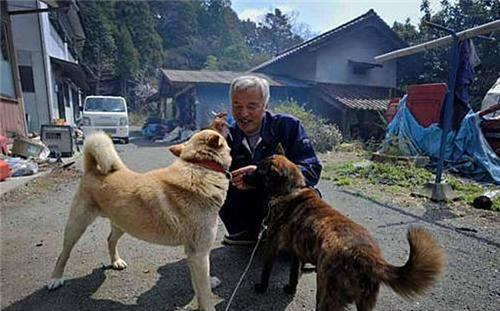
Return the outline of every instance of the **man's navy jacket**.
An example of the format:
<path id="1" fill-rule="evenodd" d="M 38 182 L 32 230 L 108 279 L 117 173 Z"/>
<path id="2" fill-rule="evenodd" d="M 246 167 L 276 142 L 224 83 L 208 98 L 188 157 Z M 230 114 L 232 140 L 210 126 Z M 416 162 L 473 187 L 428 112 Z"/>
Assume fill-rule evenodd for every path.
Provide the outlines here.
<path id="1" fill-rule="evenodd" d="M 235 123 L 229 127 L 228 143 L 231 148 L 232 163 L 230 171 L 249 165 L 257 165 L 260 161 L 269 156 L 273 155 L 279 143 L 283 146 L 287 158 L 299 166 L 306 180 L 306 184 L 311 187 L 315 186 L 319 180 L 322 167 L 319 160 L 316 156 L 310 140 L 307 136 L 303 127 L 299 120 L 292 116 L 281 114 L 272 114 L 266 111 L 261 130 L 261 142 L 256 146 L 253 157 L 244 140 L 245 136 Z"/>
<path id="2" fill-rule="evenodd" d="M 292 116 L 280 114 L 272 114 L 266 111 L 260 134 L 261 139 L 255 148 L 253 156 L 250 151 L 243 132 L 234 124 L 229 127 L 228 143 L 231 148 L 232 163 L 230 171 L 249 165 L 256 165 L 266 157 L 273 155 L 279 143 L 284 147 L 286 157 L 300 167 L 308 186 L 313 187 L 318 183 L 322 167 L 300 121 Z M 267 212 L 267 205 L 262 194 L 256 190 L 241 191 L 230 185 L 226 200 L 221 210 L 220 215 L 230 234 L 236 233 L 245 230 L 254 233 L 258 232 L 261 221 Z"/>

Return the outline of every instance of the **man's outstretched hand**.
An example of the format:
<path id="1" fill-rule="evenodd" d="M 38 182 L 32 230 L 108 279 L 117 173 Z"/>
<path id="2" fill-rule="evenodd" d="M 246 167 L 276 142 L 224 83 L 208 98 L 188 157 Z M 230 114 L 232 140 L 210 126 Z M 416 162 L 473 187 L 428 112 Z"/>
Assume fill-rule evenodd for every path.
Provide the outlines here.
<path id="1" fill-rule="evenodd" d="M 232 185 L 238 189 L 243 190 L 255 189 L 254 188 L 254 187 L 249 186 L 245 183 L 244 178 L 245 175 L 249 173 L 254 172 L 257 168 L 258 167 L 254 165 L 250 165 L 235 170 L 231 172 L 232 176 Z"/>

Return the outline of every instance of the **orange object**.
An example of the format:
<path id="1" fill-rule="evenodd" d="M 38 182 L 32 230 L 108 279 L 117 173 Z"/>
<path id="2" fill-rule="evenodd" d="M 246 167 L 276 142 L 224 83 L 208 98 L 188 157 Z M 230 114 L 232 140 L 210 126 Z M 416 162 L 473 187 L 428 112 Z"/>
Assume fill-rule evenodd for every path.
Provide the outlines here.
<path id="1" fill-rule="evenodd" d="M 0 161 L 0 181 L 2 181 L 6 179 L 6 178 L 10 176 L 10 169 L 8 165 L 5 161 L 1 160 Z"/>
<path id="2" fill-rule="evenodd" d="M 7 154 L 8 152 L 7 142 L 7 138 L 4 136 L 0 135 L 0 153 Z"/>
<path id="3" fill-rule="evenodd" d="M 390 101 L 386 110 L 384 114 L 384 116 L 388 123 L 390 123 L 397 112 L 399 105 L 400 98 L 398 97 L 399 98 L 395 98 Z"/>
<path id="4" fill-rule="evenodd" d="M 412 85 L 408 87 L 407 96 L 407 107 L 420 125 L 427 127 L 434 123 L 440 123 L 441 108 L 447 91 L 447 85 L 444 83 L 436 83 L 432 84 Z"/>

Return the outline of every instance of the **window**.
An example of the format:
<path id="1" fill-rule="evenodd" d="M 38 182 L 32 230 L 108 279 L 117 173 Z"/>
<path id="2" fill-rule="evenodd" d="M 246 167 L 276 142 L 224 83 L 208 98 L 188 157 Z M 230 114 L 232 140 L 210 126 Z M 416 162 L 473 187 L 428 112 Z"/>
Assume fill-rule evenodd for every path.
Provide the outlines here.
<path id="1" fill-rule="evenodd" d="M 11 98 L 16 98 L 15 86 L 14 81 L 13 72 L 11 64 L 11 60 L 9 47 L 9 43 L 7 35 L 7 24 L 3 20 L 1 24 L 0 45 L 0 78 L 0 96 Z"/>
<path id="2" fill-rule="evenodd" d="M 125 104 L 124 100 L 120 98 L 112 98 L 94 97 L 90 97 L 92 98 L 87 98 L 85 102 L 85 106 L 84 111 L 106 112 L 126 112 Z"/>
<path id="3" fill-rule="evenodd" d="M 353 69 L 353 73 L 356 74 L 361 75 L 365 75 L 367 71 L 367 69 L 366 68 L 354 66 Z"/>
<path id="4" fill-rule="evenodd" d="M 69 87 L 67 83 L 63 83 L 63 90 L 64 102 L 66 107 L 71 107 L 71 105 L 69 95 Z"/>
<path id="5" fill-rule="evenodd" d="M 19 66 L 19 70 L 21 82 L 22 92 L 27 92 L 34 93 L 35 91 L 33 75 L 33 71 L 31 66 Z"/>

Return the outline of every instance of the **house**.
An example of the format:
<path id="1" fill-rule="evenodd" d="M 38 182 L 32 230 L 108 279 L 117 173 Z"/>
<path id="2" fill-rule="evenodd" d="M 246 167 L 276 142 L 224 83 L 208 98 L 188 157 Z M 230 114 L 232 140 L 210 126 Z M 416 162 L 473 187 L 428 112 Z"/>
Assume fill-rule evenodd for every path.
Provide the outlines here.
<path id="1" fill-rule="evenodd" d="M 368 12 L 338 27 L 286 50 L 267 61 L 246 72 L 261 75 L 270 81 L 272 102 L 278 102 L 292 98 L 321 116 L 339 125 L 345 136 L 366 138 L 383 133 L 383 129 L 378 127 L 379 121 L 379 112 L 384 110 L 395 92 L 397 77 L 397 62 L 390 62 L 380 65 L 373 62 L 374 56 L 402 47 L 406 45 L 372 9 Z M 228 87 L 232 78 L 246 73 L 237 72 L 162 70 L 163 74 L 159 97 L 166 103 L 169 98 L 171 117 L 178 117 L 180 109 L 192 109 L 198 128 L 205 126 L 212 110 L 229 110 L 228 95 Z"/>
<path id="2" fill-rule="evenodd" d="M 24 120 L 24 109 L 19 81 L 20 81 L 16 58 L 13 47 L 10 16 L 7 11 L 7 3 L 4 1 L 0 1 L 0 15 L 1 27 L 0 42 L 1 46 L 0 51 L 1 54 L 0 63 L 0 135 L 7 137 L 14 135 L 26 135 L 26 126 Z"/>
<path id="3" fill-rule="evenodd" d="M 229 111 L 228 98 L 229 90 L 229 86 L 232 80 L 245 73 L 228 71 L 200 71 L 178 70 L 162 70 L 162 78 L 159 93 L 153 97 L 157 100 L 160 113 L 163 118 L 172 119 L 177 119 L 181 125 L 189 125 L 193 128 L 201 128 L 206 126 L 213 117 L 212 112 Z M 275 101 L 279 99 L 297 98 L 305 101 L 307 85 L 301 82 L 294 83 L 290 78 L 285 81 L 278 78 L 272 78 L 263 74 L 258 74 L 268 81 L 270 85 L 271 97 Z"/>
<path id="4" fill-rule="evenodd" d="M 79 49 L 83 46 L 84 33 L 78 12 L 78 7 L 75 0 L 52 0 L 48 1 L 28 0 L 7 0 L 7 7 L 11 22 L 13 47 L 17 61 L 27 129 L 30 132 L 40 132 L 41 125 L 50 123 L 57 119 L 64 119 L 69 125 L 74 125 L 79 113 L 79 108 L 81 101 L 81 90 L 86 87 L 86 79 L 83 71 L 78 62 Z"/>

